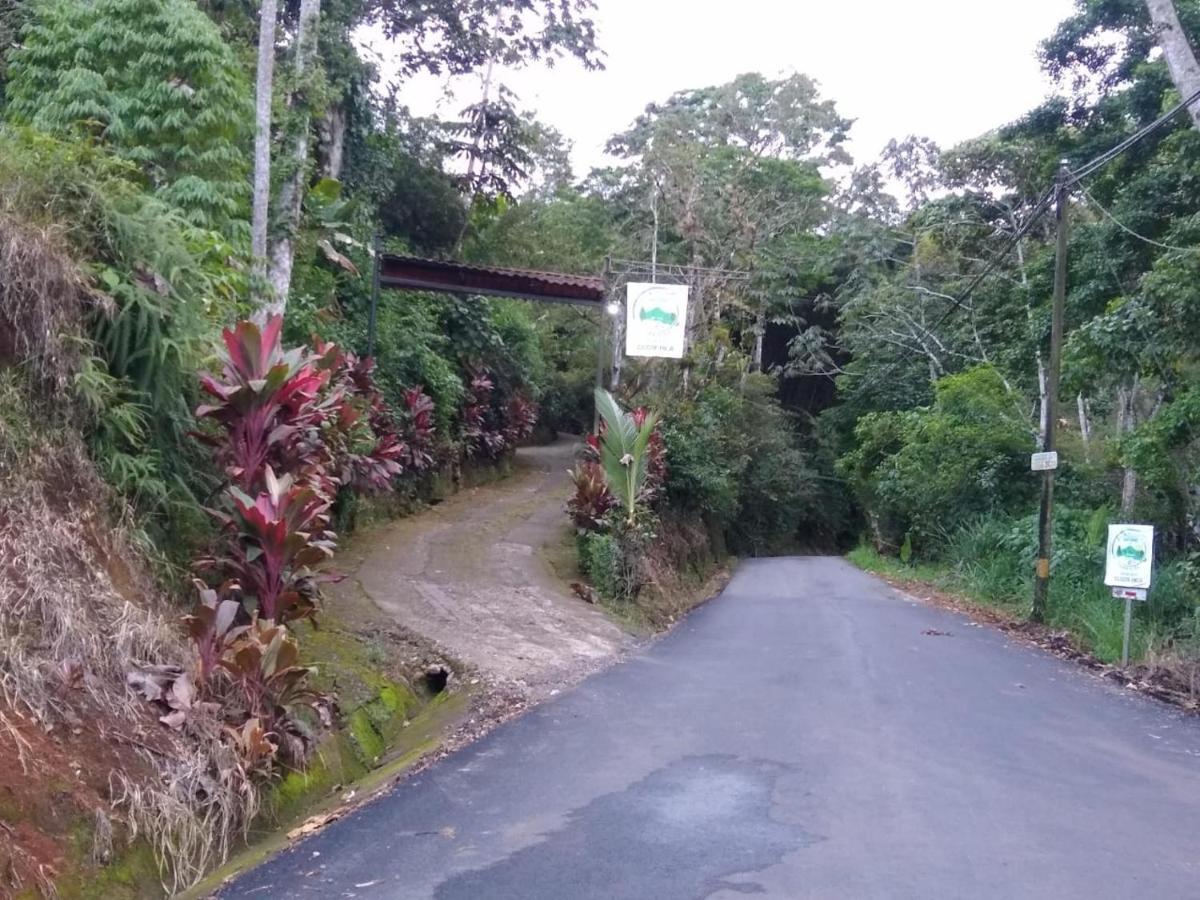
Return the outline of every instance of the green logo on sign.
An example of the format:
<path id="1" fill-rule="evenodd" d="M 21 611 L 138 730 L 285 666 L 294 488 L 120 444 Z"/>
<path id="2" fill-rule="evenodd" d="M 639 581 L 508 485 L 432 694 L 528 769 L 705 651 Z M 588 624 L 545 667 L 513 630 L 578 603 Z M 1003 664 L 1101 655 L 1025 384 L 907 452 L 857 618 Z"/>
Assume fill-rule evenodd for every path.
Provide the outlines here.
<path id="1" fill-rule="evenodd" d="M 1143 542 L 1137 538 L 1130 539 L 1127 533 L 1121 533 L 1115 542 L 1114 551 L 1115 555 L 1122 558 L 1140 562 L 1144 561 L 1147 557 Z"/>
<path id="2" fill-rule="evenodd" d="M 667 326 L 672 326 L 676 324 L 678 320 L 676 313 L 669 311 L 657 306 L 641 308 L 639 316 L 641 321 L 651 321 L 658 322 Z"/>

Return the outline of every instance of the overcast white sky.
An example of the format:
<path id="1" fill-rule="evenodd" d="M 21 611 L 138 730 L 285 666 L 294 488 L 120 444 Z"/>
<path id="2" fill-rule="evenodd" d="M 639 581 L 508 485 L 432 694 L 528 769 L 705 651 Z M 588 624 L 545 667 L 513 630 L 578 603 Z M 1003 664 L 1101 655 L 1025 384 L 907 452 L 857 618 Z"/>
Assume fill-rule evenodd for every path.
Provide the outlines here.
<path id="1" fill-rule="evenodd" d="M 604 160 L 602 146 L 609 135 L 626 127 L 648 102 L 667 98 L 673 91 L 722 83 L 743 72 L 759 71 L 770 76 L 797 70 L 815 78 L 843 115 L 855 119 L 850 149 L 857 161 L 873 160 L 890 138 L 920 133 L 948 145 L 1018 117 L 1051 92 L 1035 58 L 1037 46 L 1072 9 L 1071 0 L 826 0 L 600 0 L 596 16 L 600 45 L 607 54 L 605 72 L 586 72 L 575 62 L 503 73 L 502 80 L 520 95 L 523 104 L 574 142 L 574 160 L 579 176 Z M 406 85 L 401 99 L 419 114 L 452 114 L 478 97 L 479 80 L 422 79 Z M 374 46 L 386 58 L 386 45 Z M 446 98 L 447 86 L 458 96 Z"/>

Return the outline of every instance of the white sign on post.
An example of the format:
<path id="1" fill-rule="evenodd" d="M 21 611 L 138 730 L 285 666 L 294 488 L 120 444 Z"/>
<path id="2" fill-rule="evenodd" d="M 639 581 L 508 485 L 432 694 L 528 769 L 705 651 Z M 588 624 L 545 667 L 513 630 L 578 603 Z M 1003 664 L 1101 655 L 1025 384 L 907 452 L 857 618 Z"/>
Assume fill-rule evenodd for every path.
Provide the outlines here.
<path id="1" fill-rule="evenodd" d="M 685 350 L 688 292 L 687 285 L 641 283 L 627 283 L 626 355 L 636 357 L 682 358 Z"/>
<path id="2" fill-rule="evenodd" d="M 1056 451 L 1049 451 L 1047 452 L 1039 452 L 1031 454 L 1031 471 L 1050 471 L 1058 469 L 1058 455 Z"/>
<path id="3" fill-rule="evenodd" d="M 1124 600 L 1124 623 L 1121 663 L 1124 667 L 1129 662 L 1132 625 L 1132 604 L 1134 600 L 1145 601 L 1151 584 L 1153 561 L 1153 526 L 1128 524 L 1109 525 L 1106 555 L 1105 584 L 1111 587 L 1113 598 Z"/>
<path id="4" fill-rule="evenodd" d="M 1111 587 L 1144 591 L 1151 586 L 1153 559 L 1153 526 L 1143 525 L 1116 524 L 1109 526 L 1105 575 L 1105 584 Z"/>

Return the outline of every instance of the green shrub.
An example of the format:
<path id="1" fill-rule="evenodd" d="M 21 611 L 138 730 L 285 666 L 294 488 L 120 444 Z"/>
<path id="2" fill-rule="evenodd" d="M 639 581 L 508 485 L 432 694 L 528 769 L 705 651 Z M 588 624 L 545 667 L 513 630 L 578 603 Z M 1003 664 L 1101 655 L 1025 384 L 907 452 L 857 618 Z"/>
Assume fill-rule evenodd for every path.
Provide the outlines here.
<path id="1" fill-rule="evenodd" d="M 821 515 L 816 508 L 816 479 L 807 455 L 800 447 L 797 432 L 775 398 L 776 379 L 765 375 L 744 376 L 739 370 L 734 384 L 725 384 L 723 377 L 701 387 L 683 403 L 663 401 L 665 411 L 663 430 L 668 462 L 667 495 L 671 507 L 698 513 L 721 529 L 734 552 L 763 553 L 793 542 L 802 521 L 814 525 Z"/>
<path id="2" fill-rule="evenodd" d="M 865 509 L 880 522 L 889 542 L 898 545 L 906 533 L 911 533 L 914 552 L 928 552 L 938 539 L 954 532 L 965 521 L 991 511 L 1008 509 L 1031 496 L 1036 482 L 1029 477 L 1027 455 L 1034 445 L 1014 397 L 994 369 L 985 366 L 941 379 L 937 385 L 933 405 L 909 411 L 872 413 L 859 420 L 854 432 L 857 446 L 839 460 L 838 467 Z"/>
<path id="3" fill-rule="evenodd" d="M 578 536 L 577 543 L 580 569 L 602 599 L 608 601 L 619 601 L 625 598 L 625 587 L 622 576 L 621 550 L 615 537 L 611 533 L 588 532 Z"/>
<path id="4" fill-rule="evenodd" d="M 1120 659 L 1123 630 L 1123 605 L 1111 597 L 1110 589 L 1103 584 L 1105 533 L 1111 512 L 1105 508 L 1082 510 L 1059 506 L 1055 512 L 1050 590 L 1046 620 L 1051 627 L 1066 629 L 1077 635 L 1089 649 L 1102 659 L 1111 663 Z M 1031 600 L 1037 544 L 1036 514 L 1019 516 L 990 515 L 971 520 L 952 535 L 942 559 L 950 566 L 955 584 L 979 600 L 1015 610 L 1026 610 Z M 1158 563 L 1147 603 L 1136 604 L 1132 654 L 1136 659 L 1154 643 L 1185 633 L 1197 613 L 1197 589 L 1186 559 L 1173 559 Z"/>
<path id="5" fill-rule="evenodd" d="M 91 143 L 56 139 L 31 130 L 0 126 L 0 214 L 30 229 L 43 229 L 54 235 L 53 246 L 69 255 L 90 281 L 96 307 L 70 339 L 81 346 L 78 366 L 60 373 L 73 387 L 80 423 L 102 474 L 140 508 L 150 531 L 165 544 L 184 543 L 207 527 L 198 502 L 211 487 L 211 468 L 187 433 L 195 426 L 190 413 L 197 395 L 192 374 L 210 345 L 217 323 L 231 312 L 245 281 L 227 262 L 232 250 L 217 233 L 192 226 L 179 212 L 143 188 L 137 168 Z"/>
<path id="6" fill-rule="evenodd" d="M 667 494 L 672 505 L 678 508 L 695 510 L 723 524 L 732 522 L 740 512 L 740 478 L 749 461 L 749 449 L 740 426 L 743 416 L 744 401 L 734 389 L 718 384 L 700 389 L 694 398 L 669 410 L 662 427 L 670 465 L 667 483 Z"/>

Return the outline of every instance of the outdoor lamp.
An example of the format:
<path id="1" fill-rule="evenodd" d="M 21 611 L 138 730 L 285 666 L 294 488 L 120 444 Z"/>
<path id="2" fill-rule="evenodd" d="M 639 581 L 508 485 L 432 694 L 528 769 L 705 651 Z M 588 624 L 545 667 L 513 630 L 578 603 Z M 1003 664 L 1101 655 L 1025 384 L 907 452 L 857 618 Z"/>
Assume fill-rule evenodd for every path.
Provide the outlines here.
<path id="1" fill-rule="evenodd" d="M 610 316 L 615 317 L 621 312 L 621 305 L 619 301 L 615 300 L 610 300 L 607 304 L 605 308 L 606 313 Z"/>

